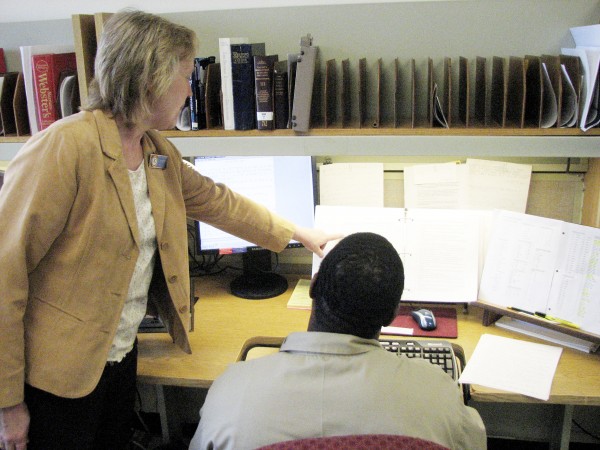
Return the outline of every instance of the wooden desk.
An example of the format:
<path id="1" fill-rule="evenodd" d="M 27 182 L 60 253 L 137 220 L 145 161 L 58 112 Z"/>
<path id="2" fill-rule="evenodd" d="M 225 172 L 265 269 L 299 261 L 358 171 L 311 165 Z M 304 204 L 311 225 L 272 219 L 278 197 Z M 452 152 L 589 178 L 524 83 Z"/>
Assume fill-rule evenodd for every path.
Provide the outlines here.
<path id="1" fill-rule="evenodd" d="M 285 336 L 293 331 L 306 331 L 309 315 L 308 311 L 287 309 L 287 301 L 298 277 L 290 277 L 290 286 L 287 292 L 279 297 L 263 300 L 246 300 L 231 296 L 227 291 L 229 278 L 225 276 L 199 278 L 196 284 L 196 291 L 199 298 L 195 308 L 195 329 L 190 335 L 193 354 L 187 355 L 174 345 L 167 334 L 140 334 L 139 339 L 139 355 L 138 378 L 144 383 L 207 388 L 226 367 L 235 360 L 246 339 L 255 336 Z M 477 401 L 549 403 L 579 405 L 600 405 L 600 355 L 564 348 L 553 383 L 549 402 L 544 402 L 521 395 L 472 385 L 472 398 Z M 458 338 L 449 340 L 462 346 L 468 361 L 481 335 L 485 333 L 548 344 L 547 342 L 491 326 L 485 327 L 481 325 L 482 309 L 470 305 L 468 314 L 463 314 L 461 307 L 458 312 Z"/>
<path id="2" fill-rule="evenodd" d="M 275 298 L 263 300 L 246 300 L 231 296 L 228 291 L 229 276 L 220 275 L 215 277 L 204 277 L 196 280 L 196 293 L 199 298 L 195 308 L 195 328 L 190 337 L 193 354 L 187 355 L 174 345 L 167 334 L 139 334 L 138 380 L 144 383 L 157 385 L 157 394 L 162 397 L 162 386 L 167 385 L 206 388 L 236 359 L 245 341 L 253 336 L 271 336 L 282 337 L 294 331 L 306 331 L 310 311 L 287 309 L 287 302 L 298 277 L 289 277 L 290 286 L 287 292 Z M 552 386 L 550 400 L 545 402 L 522 395 L 475 385 L 470 386 L 472 399 L 479 402 L 535 403 L 565 405 L 556 421 L 557 431 L 552 448 L 568 448 L 571 420 L 574 405 L 600 405 L 600 355 L 564 348 Z M 470 305 L 468 314 L 464 314 L 460 306 L 458 312 L 458 338 L 448 340 L 460 345 L 464 350 L 467 361 L 472 354 L 481 335 L 485 333 L 548 344 L 547 342 L 508 331 L 494 326 L 484 327 L 482 323 L 483 310 Z M 160 412 L 163 420 L 163 436 L 168 439 L 168 417 L 165 406 Z"/>

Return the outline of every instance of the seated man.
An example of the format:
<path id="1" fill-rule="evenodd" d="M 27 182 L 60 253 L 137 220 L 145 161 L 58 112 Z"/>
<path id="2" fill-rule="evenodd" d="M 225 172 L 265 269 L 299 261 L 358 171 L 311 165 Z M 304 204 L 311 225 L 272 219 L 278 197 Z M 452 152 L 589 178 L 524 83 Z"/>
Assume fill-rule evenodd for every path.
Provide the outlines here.
<path id="1" fill-rule="evenodd" d="M 307 332 L 297 332 L 289 335 L 277 354 L 233 364 L 212 384 L 201 412 L 201 419 L 189 449 L 250 449 L 277 442 L 310 437 L 361 434 L 396 434 L 413 436 L 432 441 L 453 449 L 486 449 L 485 428 L 477 411 L 464 405 L 461 392 L 450 376 L 428 362 L 398 356 L 383 349 L 377 339 L 382 327 L 391 323 L 397 313 L 404 284 L 403 264 L 395 249 L 385 238 L 373 233 L 355 233 L 341 240 L 326 256 L 313 280 L 310 293 L 313 305 Z"/>

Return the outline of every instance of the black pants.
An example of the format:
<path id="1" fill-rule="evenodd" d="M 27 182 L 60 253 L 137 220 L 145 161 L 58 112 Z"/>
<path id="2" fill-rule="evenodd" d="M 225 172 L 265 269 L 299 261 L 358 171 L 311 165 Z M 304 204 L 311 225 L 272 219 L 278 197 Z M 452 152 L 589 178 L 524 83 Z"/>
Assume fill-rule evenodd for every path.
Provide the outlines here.
<path id="1" fill-rule="evenodd" d="M 136 393 L 137 349 L 136 345 L 120 363 L 106 366 L 98 385 L 93 392 L 84 397 L 73 399 L 59 397 L 27 385 L 25 387 L 25 400 L 31 416 L 28 450 L 118 450 L 126 448 L 130 437 Z"/>

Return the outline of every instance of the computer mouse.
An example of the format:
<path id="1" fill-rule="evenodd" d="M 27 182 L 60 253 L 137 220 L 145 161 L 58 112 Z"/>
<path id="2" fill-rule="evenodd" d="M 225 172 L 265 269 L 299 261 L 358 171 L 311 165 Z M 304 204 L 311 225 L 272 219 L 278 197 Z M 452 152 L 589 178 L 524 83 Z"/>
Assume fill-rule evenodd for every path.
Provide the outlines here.
<path id="1" fill-rule="evenodd" d="M 430 331 L 436 329 L 436 325 L 437 326 L 435 317 L 432 311 L 428 309 L 422 309 L 411 311 L 411 316 L 422 330 Z"/>

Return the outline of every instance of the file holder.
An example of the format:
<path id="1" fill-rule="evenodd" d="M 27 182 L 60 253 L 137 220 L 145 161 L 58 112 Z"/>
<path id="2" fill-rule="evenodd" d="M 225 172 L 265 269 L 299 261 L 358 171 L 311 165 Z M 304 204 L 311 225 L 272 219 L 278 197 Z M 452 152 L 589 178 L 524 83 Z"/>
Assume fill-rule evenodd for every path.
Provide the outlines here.
<path id="1" fill-rule="evenodd" d="M 293 130 L 297 132 L 308 132 L 310 125 L 310 116 L 311 110 L 313 89 L 318 48 L 312 45 L 312 36 L 309 34 L 302 38 L 300 43 L 301 51 L 297 58 L 296 76 L 293 101 L 291 125 Z"/>
<path id="2" fill-rule="evenodd" d="M 337 120 L 337 105 L 336 101 L 337 93 L 337 83 L 336 60 L 332 59 L 326 62 L 325 99 L 325 128 L 330 127 L 335 125 Z"/>
<path id="3" fill-rule="evenodd" d="M 342 62 L 342 99 L 341 103 L 342 115 L 342 127 L 345 128 L 350 127 L 352 118 L 351 84 L 350 71 L 350 64 L 349 59 L 343 59 Z"/>

